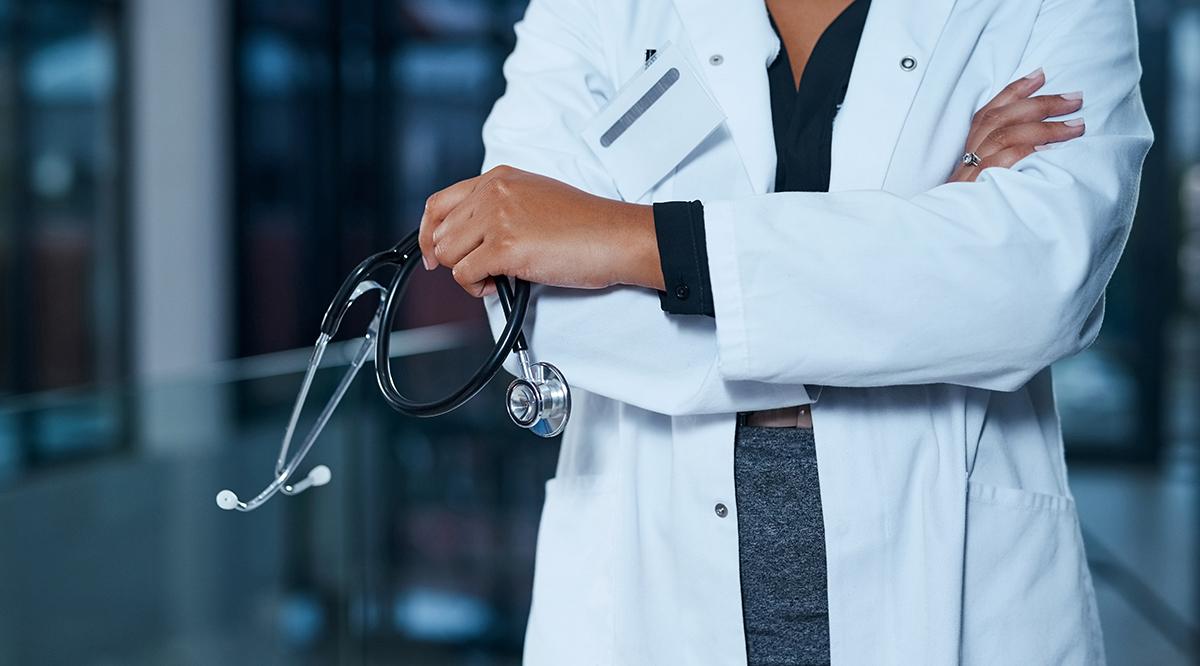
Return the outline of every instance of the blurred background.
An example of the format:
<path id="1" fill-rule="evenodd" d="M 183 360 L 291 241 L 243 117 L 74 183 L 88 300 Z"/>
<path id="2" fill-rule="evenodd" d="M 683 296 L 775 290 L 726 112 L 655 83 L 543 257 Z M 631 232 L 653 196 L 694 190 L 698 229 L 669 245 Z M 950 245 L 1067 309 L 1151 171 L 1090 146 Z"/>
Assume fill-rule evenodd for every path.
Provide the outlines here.
<path id="1" fill-rule="evenodd" d="M 453 415 L 419 422 L 388 411 L 368 376 L 357 381 L 312 458 L 334 468 L 333 484 L 241 516 L 217 511 L 213 493 L 228 486 L 246 495 L 266 482 L 324 307 L 345 273 L 366 254 L 390 245 L 415 226 L 427 194 L 477 171 L 482 159 L 480 125 L 504 86 L 500 71 L 526 0 L 0 0 L 0 562 L 0 664 L 511 664 L 519 662 L 543 482 L 552 475 L 558 443 L 539 440 L 508 424 L 496 386 Z M 1138 0 L 1145 101 L 1158 138 L 1145 169 L 1137 224 L 1109 294 L 1105 330 L 1092 349 L 1057 366 L 1055 376 L 1072 474 L 1112 664 L 1200 664 L 1200 58 L 1200 1 Z M 418 277 L 396 337 L 396 366 L 410 392 L 427 398 L 465 377 L 490 342 L 481 308 L 443 273 Z M 317 378 L 316 400 L 329 395 L 348 357 L 340 346 Z M 342 330 L 362 332 L 368 314 L 357 312 Z"/>

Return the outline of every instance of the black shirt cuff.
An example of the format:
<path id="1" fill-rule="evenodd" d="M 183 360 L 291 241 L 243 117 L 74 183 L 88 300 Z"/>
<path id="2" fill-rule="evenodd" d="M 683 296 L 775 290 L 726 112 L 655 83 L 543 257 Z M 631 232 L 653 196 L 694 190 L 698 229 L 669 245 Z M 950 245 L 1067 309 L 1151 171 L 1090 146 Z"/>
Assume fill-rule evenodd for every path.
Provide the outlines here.
<path id="1" fill-rule="evenodd" d="M 705 239 L 702 204 L 698 201 L 657 203 L 653 205 L 654 222 L 659 253 L 666 290 L 659 292 L 661 310 L 670 314 L 686 314 L 715 316 Z"/>

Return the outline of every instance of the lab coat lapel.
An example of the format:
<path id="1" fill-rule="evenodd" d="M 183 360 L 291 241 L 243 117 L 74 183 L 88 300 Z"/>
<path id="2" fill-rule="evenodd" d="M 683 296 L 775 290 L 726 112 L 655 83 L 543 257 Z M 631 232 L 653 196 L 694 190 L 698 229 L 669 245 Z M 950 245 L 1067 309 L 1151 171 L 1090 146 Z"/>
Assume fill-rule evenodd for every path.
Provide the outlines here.
<path id="1" fill-rule="evenodd" d="M 726 124 L 741 157 L 754 193 L 766 193 L 773 184 L 776 159 L 766 67 L 779 52 L 779 41 L 770 24 L 765 4 L 762 0 L 673 0 L 709 90 L 726 115 Z"/>
<path id="2" fill-rule="evenodd" d="M 861 39 L 844 104 L 838 116 L 831 158 L 830 190 L 882 189 L 900 133 L 955 0 L 873 0 Z M 673 0 L 709 88 L 728 118 L 726 122 L 755 193 L 766 193 L 773 184 L 776 159 L 766 67 L 779 53 L 779 41 L 770 25 L 765 3 L 759 0 Z M 902 66 L 906 58 L 912 58 L 912 70 Z M 720 65 L 711 65 L 713 56 L 720 56 Z"/>
<path id="3" fill-rule="evenodd" d="M 955 0 L 872 0 L 847 91 L 834 133 L 831 158 L 830 190 L 882 189 L 903 126 Z"/>

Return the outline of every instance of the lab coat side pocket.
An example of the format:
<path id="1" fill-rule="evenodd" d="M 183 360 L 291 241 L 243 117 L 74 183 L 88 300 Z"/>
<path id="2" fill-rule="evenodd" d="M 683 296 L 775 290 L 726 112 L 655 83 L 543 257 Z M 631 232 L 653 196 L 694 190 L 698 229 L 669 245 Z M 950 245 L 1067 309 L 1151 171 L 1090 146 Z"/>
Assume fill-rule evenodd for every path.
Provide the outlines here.
<path id="1" fill-rule="evenodd" d="M 526 633 L 523 664 L 530 666 L 573 664 L 611 664 L 614 652 L 613 524 L 615 494 L 605 477 L 586 475 L 553 478 L 546 483 L 546 496 L 538 533 L 531 611 Z"/>
<path id="2" fill-rule="evenodd" d="M 964 664 L 1096 665 L 1105 662 L 1094 593 L 1085 557 L 1074 501 L 1070 497 L 970 482 L 968 486 L 964 574 L 962 654 Z"/>

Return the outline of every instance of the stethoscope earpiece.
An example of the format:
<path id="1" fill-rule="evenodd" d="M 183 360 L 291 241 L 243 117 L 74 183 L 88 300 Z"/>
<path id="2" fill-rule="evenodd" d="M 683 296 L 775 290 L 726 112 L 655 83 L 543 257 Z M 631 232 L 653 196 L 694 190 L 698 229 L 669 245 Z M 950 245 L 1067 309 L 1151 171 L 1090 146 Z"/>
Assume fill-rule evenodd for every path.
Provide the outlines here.
<path id="1" fill-rule="evenodd" d="M 236 494 L 230 490 L 226 489 L 219 492 L 216 497 L 216 502 L 219 507 L 224 510 L 233 510 L 239 508 L 240 503 Z"/>

